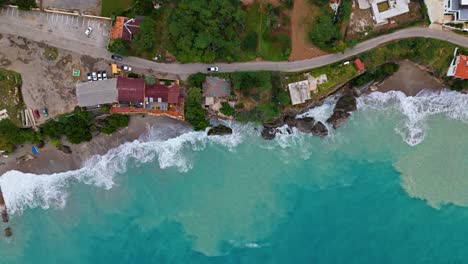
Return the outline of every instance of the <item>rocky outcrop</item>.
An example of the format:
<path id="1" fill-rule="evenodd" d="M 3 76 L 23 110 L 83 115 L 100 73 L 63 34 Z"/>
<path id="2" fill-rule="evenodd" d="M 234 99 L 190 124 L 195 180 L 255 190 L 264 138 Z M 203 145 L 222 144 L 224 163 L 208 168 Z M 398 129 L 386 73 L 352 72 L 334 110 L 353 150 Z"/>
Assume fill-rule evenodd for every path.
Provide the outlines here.
<path id="1" fill-rule="evenodd" d="M 62 145 L 58 147 L 58 150 L 62 151 L 63 153 L 70 154 L 72 153 L 72 151 L 70 147 L 65 145 Z"/>
<path id="2" fill-rule="evenodd" d="M 11 229 L 12 228 L 9 227 L 5 228 L 4 233 L 5 231 L 5 236 L 7 237 L 11 237 L 12 235 Z"/>
<path id="3" fill-rule="evenodd" d="M 336 129 L 340 127 L 350 116 L 350 112 L 356 111 L 357 110 L 356 99 L 354 96 L 350 95 L 345 95 L 340 98 L 337 102 L 332 115 L 330 118 L 328 118 L 326 122 L 332 125 L 334 129 Z"/>
<path id="4" fill-rule="evenodd" d="M 312 128 L 311 133 L 316 136 L 324 137 L 328 135 L 328 130 L 326 126 L 321 122 L 319 120 Z"/>
<path id="5" fill-rule="evenodd" d="M 293 116 L 284 116 L 273 123 L 268 123 L 264 124 L 264 127 L 261 134 L 264 139 L 269 140 L 274 139 L 277 133 L 283 133 L 278 129 L 286 124 L 289 128 L 285 131 L 288 133 L 292 133 L 292 128 L 296 127 L 300 132 L 312 134 L 318 136 L 324 136 L 328 135 L 328 131 L 326 127 L 323 123 L 319 122 L 316 123 L 313 117 L 296 118 Z"/>
<path id="6" fill-rule="evenodd" d="M 229 127 L 223 125 L 219 125 L 212 128 L 208 131 L 208 136 L 217 135 L 221 136 L 224 135 L 228 135 L 232 134 L 232 129 Z"/>

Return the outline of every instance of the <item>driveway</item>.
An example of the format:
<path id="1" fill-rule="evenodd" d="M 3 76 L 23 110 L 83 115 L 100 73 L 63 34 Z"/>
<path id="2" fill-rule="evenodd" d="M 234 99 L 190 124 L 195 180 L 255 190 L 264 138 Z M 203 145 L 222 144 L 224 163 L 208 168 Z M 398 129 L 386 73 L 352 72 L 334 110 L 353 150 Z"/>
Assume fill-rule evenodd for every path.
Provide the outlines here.
<path id="1" fill-rule="evenodd" d="M 7 7 L 0 10 L 0 32 L 10 33 L 7 31 L 17 31 L 13 28 L 16 26 L 20 27 L 22 32 L 32 31 L 36 34 L 45 34 L 49 36 L 55 36 L 62 40 L 67 45 L 74 45 L 71 43 L 76 42 L 87 45 L 90 45 L 106 49 L 109 39 L 111 24 L 110 20 L 103 20 L 72 15 L 68 15 L 56 13 L 31 11 L 21 11 L 16 8 Z M 93 27 L 93 32 L 88 38 L 84 33 L 88 27 Z M 16 32 L 16 35 L 21 35 L 21 32 Z"/>

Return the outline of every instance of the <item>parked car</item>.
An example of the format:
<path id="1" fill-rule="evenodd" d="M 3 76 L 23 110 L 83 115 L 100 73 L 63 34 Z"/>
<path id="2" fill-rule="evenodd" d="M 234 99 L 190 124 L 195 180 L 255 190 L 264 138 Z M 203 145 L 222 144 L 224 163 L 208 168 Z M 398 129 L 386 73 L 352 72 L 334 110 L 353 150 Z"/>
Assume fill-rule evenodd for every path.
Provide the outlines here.
<path id="1" fill-rule="evenodd" d="M 113 55 L 115 54 L 111 55 L 111 58 L 118 61 L 122 61 L 123 59 L 123 57 L 118 55 Z"/>
<path id="2" fill-rule="evenodd" d="M 97 81 L 98 80 L 97 73 L 96 72 L 92 72 L 92 79 L 93 81 Z"/>
<path id="3" fill-rule="evenodd" d="M 43 116 L 47 117 L 48 115 L 48 113 L 47 108 L 43 107 L 45 108 L 42 108 L 42 112 Z"/>
<path id="4" fill-rule="evenodd" d="M 34 115 L 36 119 L 39 119 L 40 118 L 40 114 L 38 110 L 36 110 L 38 109 L 34 110 Z"/>
<path id="5" fill-rule="evenodd" d="M 91 27 L 88 27 L 85 32 L 85 34 L 88 38 L 89 37 L 93 30 Z"/>
<path id="6" fill-rule="evenodd" d="M 132 71 L 132 68 L 129 66 L 123 65 L 122 68 L 124 71 Z"/>
<path id="7" fill-rule="evenodd" d="M 97 74 L 98 80 L 103 80 L 101 71 L 98 71 Z"/>
<path id="8" fill-rule="evenodd" d="M 103 80 L 107 80 L 107 75 L 106 71 L 103 71 L 102 74 Z"/>
<path id="9" fill-rule="evenodd" d="M 87 75 L 87 79 L 88 81 L 92 81 L 91 73 L 88 73 Z"/>
<path id="10" fill-rule="evenodd" d="M 219 67 L 213 66 L 206 69 L 208 70 L 206 71 L 211 72 L 218 72 L 219 71 Z"/>

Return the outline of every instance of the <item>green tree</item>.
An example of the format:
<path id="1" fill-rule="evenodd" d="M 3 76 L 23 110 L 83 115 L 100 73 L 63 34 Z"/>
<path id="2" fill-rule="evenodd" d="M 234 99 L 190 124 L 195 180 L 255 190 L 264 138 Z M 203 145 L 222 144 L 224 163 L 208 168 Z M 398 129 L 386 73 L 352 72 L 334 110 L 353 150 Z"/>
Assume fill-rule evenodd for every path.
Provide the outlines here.
<path id="1" fill-rule="evenodd" d="M 36 5 L 36 1 L 34 0 L 17 0 L 13 2 L 16 4 L 20 10 L 31 10 L 33 8 L 37 7 Z"/>
<path id="2" fill-rule="evenodd" d="M 151 52 L 155 46 L 155 38 L 156 40 L 155 30 L 156 24 L 155 26 L 155 21 L 148 17 L 144 18 L 140 25 L 140 29 L 138 33 L 136 34 L 135 38 L 132 42 L 132 46 L 135 51 L 139 54 L 141 54 L 145 52 Z"/>
<path id="3" fill-rule="evenodd" d="M 33 143 L 38 143 L 41 139 L 40 134 L 36 133 L 30 129 L 23 129 L 16 127 L 9 119 L 5 119 L 0 122 L 0 150 L 3 150 L 10 154 L 13 150 L 15 145 L 23 144 L 28 142 Z"/>
<path id="4" fill-rule="evenodd" d="M 209 122 L 206 118 L 206 110 L 202 106 L 202 96 L 201 89 L 197 87 L 188 89 L 188 93 L 187 100 L 185 104 L 185 120 L 193 126 L 195 130 L 205 130 L 209 126 Z"/>
<path id="5" fill-rule="evenodd" d="M 230 106 L 228 102 L 223 102 L 221 103 L 222 107 L 220 108 L 220 112 L 224 115 L 229 116 L 233 116 L 235 114 L 235 110 L 234 108 Z"/>
<path id="6" fill-rule="evenodd" d="M 111 41 L 108 48 L 110 52 L 125 56 L 128 56 L 130 52 L 130 46 L 128 42 L 122 39 L 115 39 Z"/>
<path id="7" fill-rule="evenodd" d="M 203 73 L 198 73 L 190 75 L 188 79 L 188 83 L 193 87 L 198 87 L 200 88 L 205 80 L 207 75 Z"/>
<path id="8" fill-rule="evenodd" d="M 5 0 L 0 0 L 0 8 L 4 6 L 5 4 Z"/>
<path id="9" fill-rule="evenodd" d="M 333 23 L 333 16 L 327 13 L 324 13 L 317 18 L 313 27 L 309 34 L 309 37 L 312 43 L 313 43 L 323 50 L 333 50 L 335 47 L 335 41 L 339 40 L 340 34 L 339 28 Z"/>
<path id="10" fill-rule="evenodd" d="M 242 32 L 245 15 L 238 0 L 180 0 L 169 20 L 168 29 L 171 35 L 169 49 L 181 62 L 198 61 L 210 62 L 216 59 L 231 59 L 238 56 L 240 44 L 240 33 Z"/>
<path id="11" fill-rule="evenodd" d="M 258 35 L 254 32 L 253 32 L 248 35 L 242 40 L 242 49 L 250 51 L 255 52 L 257 51 L 258 41 Z"/>
<path id="12" fill-rule="evenodd" d="M 118 130 L 120 128 L 127 127 L 129 122 L 129 116 L 125 115 L 115 114 L 113 114 L 105 120 L 105 126 L 101 127 L 100 131 L 106 134 L 111 134 Z"/>

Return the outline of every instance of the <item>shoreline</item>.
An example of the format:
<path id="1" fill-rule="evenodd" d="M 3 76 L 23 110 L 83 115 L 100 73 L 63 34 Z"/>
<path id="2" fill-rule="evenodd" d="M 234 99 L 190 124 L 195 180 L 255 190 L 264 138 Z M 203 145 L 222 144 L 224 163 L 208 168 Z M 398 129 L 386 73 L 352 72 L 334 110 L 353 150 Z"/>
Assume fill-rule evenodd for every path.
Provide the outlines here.
<path id="1" fill-rule="evenodd" d="M 42 174 L 51 174 L 75 170 L 82 168 L 85 162 L 95 155 L 104 155 L 110 150 L 128 142 L 136 140 L 145 140 L 151 126 L 162 130 L 158 135 L 165 139 L 176 137 L 190 129 L 189 125 L 182 121 L 163 116 L 137 115 L 131 115 L 128 127 L 121 129 L 110 135 L 101 133 L 93 137 L 91 141 L 78 144 L 69 144 L 64 139 L 64 145 L 69 146 L 72 153 L 68 154 L 63 152 L 48 142 L 43 148 L 39 148 L 39 153 L 36 157 L 32 155 L 31 144 L 27 144 L 20 146 L 11 154 L 6 157 L 0 156 L 0 177 L 8 171 L 15 170 L 25 173 Z"/>

